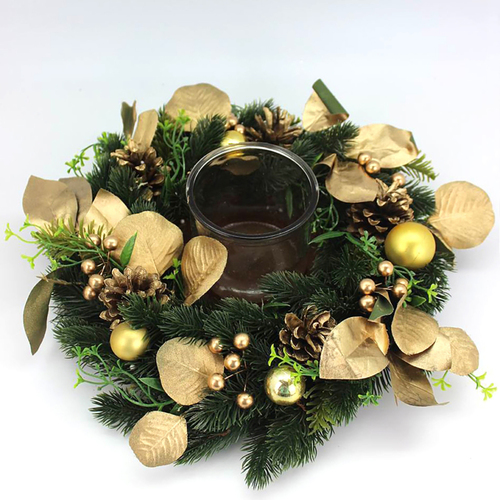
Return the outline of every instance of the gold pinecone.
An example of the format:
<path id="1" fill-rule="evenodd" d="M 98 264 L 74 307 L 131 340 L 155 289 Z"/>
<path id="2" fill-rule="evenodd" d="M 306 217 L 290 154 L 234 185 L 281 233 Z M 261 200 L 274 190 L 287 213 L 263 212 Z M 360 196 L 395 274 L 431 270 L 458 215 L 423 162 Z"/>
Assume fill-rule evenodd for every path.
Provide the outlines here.
<path id="1" fill-rule="evenodd" d="M 158 274 L 150 274 L 143 267 L 139 266 L 135 268 L 126 267 L 123 273 L 115 267 L 112 271 L 112 278 L 105 279 L 104 287 L 100 293 L 98 298 L 107 308 L 100 314 L 100 318 L 111 323 L 111 329 L 114 329 L 121 321 L 118 305 L 125 297 L 125 295 L 136 294 L 144 298 L 151 297 L 155 297 L 164 303 L 169 300 L 166 294 L 166 285 L 162 283 Z"/>
<path id="2" fill-rule="evenodd" d="M 336 322 L 331 316 L 328 311 L 314 314 L 313 307 L 306 308 L 301 318 L 291 312 L 285 315 L 285 323 L 286 327 L 280 331 L 279 335 L 280 343 L 278 350 L 282 356 L 285 352 L 292 358 L 300 362 L 319 359 L 323 346 L 326 340 L 331 334 Z"/>
<path id="3" fill-rule="evenodd" d="M 164 174 L 162 173 L 163 159 L 157 156 L 156 150 L 152 147 L 147 148 L 145 151 L 141 151 L 136 143 L 131 139 L 124 148 L 116 151 L 110 154 L 117 159 L 119 166 L 133 168 L 139 175 L 139 181 L 141 185 L 147 186 L 148 190 L 145 196 L 146 199 L 150 200 L 161 193 L 165 178 Z"/>
<path id="4" fill-rule="evenodd" d="M 358 203 L 354 204 L 347 210 L 347 214 L 350 219 L 350 223 L 347 231 L 364 236 L 365 230 L 371 236 L 375 236 L 378 242 L 382 243 L 385 239 L 386 234 L 395 226 L 402 223 L 414 220 L 414 213 L 411 207 L 413 200 L 408 194 L 406 189 L 394 182 L 390 187 L 380 180 L 376 179 L 379 185 L 379 192 L 374 202 Z"/>
<path id="5" fill-rule="evenodd" d="M 274 111 L 264 106 L 263 110 L 265 118 L 258 114 L 254 116 L 257 123 L 256 128 L 250 127 L 246 128 L 246 133 L 252 140 L 280 145 L 289 148 L 294 141 L 302 132 L 302 127 L 292 126 L 294 117 L 285 110 L 281 110 L 278 106 Z"/>

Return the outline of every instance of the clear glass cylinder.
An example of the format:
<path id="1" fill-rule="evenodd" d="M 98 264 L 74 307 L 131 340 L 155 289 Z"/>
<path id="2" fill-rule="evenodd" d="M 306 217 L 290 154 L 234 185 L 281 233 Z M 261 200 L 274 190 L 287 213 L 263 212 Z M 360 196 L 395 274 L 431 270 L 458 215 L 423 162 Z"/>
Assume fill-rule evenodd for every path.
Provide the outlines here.
<path id="1" fill-rule="evenodd" d="M 303 273 L 309 267 L 308 248 L 311 219 L 318 203 L 319 191 L 317 180 L 311 169 L 300 157 L 281 147 L 263 143 L 243 143 L 213 151 L 198 162 L 188 177 L 187 188 L 187 199 L 194 221 L 194 234 L 210 236 L 222 242 L 228 250 L 228 262 L 223 275 L 211 290 L 220 297 L 238 297 L 257 302 L 264 298 L 259 289 L 259 282 L 263 275 L 276 271 L 291 270 Z"/>

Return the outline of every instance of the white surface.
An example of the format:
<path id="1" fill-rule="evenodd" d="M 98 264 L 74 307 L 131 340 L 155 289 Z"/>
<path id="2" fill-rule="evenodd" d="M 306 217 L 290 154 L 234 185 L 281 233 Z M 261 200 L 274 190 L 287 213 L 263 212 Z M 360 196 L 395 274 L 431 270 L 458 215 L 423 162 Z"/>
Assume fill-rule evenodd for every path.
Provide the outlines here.
<path id="1" fill-rule="evenodd" d="M 499 27 L 500 5 L 497 1 L 311 1 L 139 1 L 31 2 L 2 0 L 0 24 L 0 109 L 2 193 L 0 222 L 18 228 L 23 222 L 21 198 L 29 174 L 51 179 L 64 175 L 64 163 L 102 131 L 120 130 L 120 102 L 137 99 L 140 110 L 161 106 L 180 85 L 208 81 L 225 90 L 236 104 L 271 96 L 292 112 L 300 113 L 316 78 L 321 77 L 360 125 L 380 121 L 413 130 L 418 144 L 441 173 L 437 185 L 454 180 L 468 180 L 487 189 L 499 214 L 499 152 L 500 122 Z M 340 430 L 319 452 L 315 463 L 286 473 L 262 493 L 247 490 L 240 475 L 240 452 L 236 447 L 194 467 L 148 469 L 139 465 L 122 436 L 97 424 L 87 410 L 93 390 L 85 385 L 73 390 L 75 363 L 64 359 L 49 333 L 37 356 L 31 357 L 22 327 L 22 307 L 36 277 L 19 255 L 30 250 L 13 239 L 0 247 L 3 267 L 1 296 L 2 354 L 0 365 L 2 391 L 0 416 L 2 475 L 0 494 L 3 498 L 49 497 L 54 498 L 177 498 L 186 493 L 192 498 L 251 498 L 320 497 L 319 484 L 328 498 L 495 498 L 499 441 L 498 428 L 500 394 L 485 404 L 470 380 L 452 377 L 453 389 L 436 395 L 440 401 L 451 401 L 447 406 L 424 409 L 396 405 L 388 394 L 378 408 L 363 409 L 354 423 Z M 499 225 L 480 248 L 458 253 L 458 273 L 451 277 L 453 298 L 439 318 L 442 325 L 463 327 L 475 340 L 481 352 L 481 371 L 488 370 L 488 380 L 500 384 L 499 353 Z"/>

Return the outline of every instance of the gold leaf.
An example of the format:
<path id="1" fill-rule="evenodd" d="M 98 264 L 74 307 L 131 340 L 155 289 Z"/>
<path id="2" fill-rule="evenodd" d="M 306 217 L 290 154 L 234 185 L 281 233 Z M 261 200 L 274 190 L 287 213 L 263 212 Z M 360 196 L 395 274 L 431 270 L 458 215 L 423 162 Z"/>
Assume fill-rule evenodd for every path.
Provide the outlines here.
<path id="1" fill-rule="evenodd" d="M 411 356 L 409 356 L 401 352 L 396 353 L 403 361 L 417 368 L 429 371 L 440 371 L 449 370 L 452 364 L 450 340 L 440 329 L 433 345 L 421 353 Z"/>
<path id="2" fill-rule="evenodd" d="M 144 112 L 139 115 L 136 129 L 133 136 L 133 140 L 141 151 L 145 151 L 150 147 L 155 134 L 158 123 L 158 115 L 156 110 L 150 110 Z"/>
<path id="3" fill-rule="evenodd" d="M 100 189 L 95 198 L 89 210 L 84 218 L 84 226 L 89 226 L 93 221 L 95 229 L 102 227 L 105 234 L 109 234 L 116 225 L 123 219 L 128 216 L 129 212 L 128 208 L 118 197 L 106 190 Z"/>
<path id="4" fill-rule="evenodd" d="M 83 220 L 84 216 L 89 210 L 92 203 L 92 191 L 91 187 L 89 183 L 85 178 L 81 177 L 74 177 L 70 178 L 62 178 L 58 180 L 65 184 L 74 194 L 76 198 L 78 206 L 78 211 L 77 220 Z"/>
<path id="5" fill-rule="evenodd" d="M 182 266 L 181 268 L 186 288 L 186 294 L 185 305 L 191 305 L 195 302 L 203 295 L 218 281 L 222 274 L 227 263 L 228 252 L 224 245 L 217 240 L 204 236 L 199 236 L 190 240 L 186 245 L 182 258 Z"/>
<path id="6" fill-rule="evenodd" d="M 373 201 L 376 197 L 379 190 L 379 186 L 375 179 L 369 176 L 361 166 L 356 163 L 339 162 L 335 155 L 330 155 L 321 163 L 330 166 L 331 171 L 326 180 L 326 187 L 329 193 L 335 198 L 346 203 L 357 203 Z"/>
<path id="7" fill-rule="evenodd" d="M 223 355 L 212 353 L 207 346 L 201 342 L 195 343 L 188 343 L 184 340 L 176 338 L 168 341 L 162 345 L 157 354 L 157 364 L 163 389 L 177 403 L 183 405 L 192 405 L 202 400 L 206 393 L 208 377 L 216 373 L 222 374 L 224 370 Z"/>
<path id="8" fill-rule="evenodd" d="M 409 305 L 404 306 L 406 295 L 399 302 L 395 312 L 392 324 L 392 334 L 397 345 L 402 352 L 408 355 L 414 355 L 424 351 L 434 344 L 438 334 L 439 328 L 438 324 L 434 318 L 426 313 L 416 308 Z"/>
<path id="9" fill-rule="evenodd" d="M 372 124 L 360 128 L 358 136 L 353 141 L 352 146 L 348 153 L 350 158 L 356 158 L 361 153 L 367 153 L 373 158 L 379 160 L 382 168 L 397 168 L 410 162 L 417 157 L 418 151 L 413 141 L 411 132 L 388 125 L 382 124 Z"/>
<path id="10" fill-rule="evenodd" d="M 194 85 L 184 86 L 177 89 L 170 100 L 165 107 L 165 112 L 173 118 L 176 118 L 181 110 L 185 111 L 190 120 L 185 126 L 185 131 L 192 131 L 196 126 L 198 121 L 202 118 L 207 116 L 220 115 L 227 118 L 231 112 L 231 104 L 228 95 L 224 92 L 209 84 L 202 83 Z"/>
<path id="11" fill-rule="evenodd" d="M 129 443 L 136 456 L 142 464 L 148 467 L 154 467 L 171 464 L 182 456 L 187 446 L 187 424 L 184 417 L 170 414 L 158 411 L 153 411 L 148 413 L 139 420 L 133 428 L 129 438 Z"/>
<path id="12" fill-rule="evenodd" d="M 23 316 L 24 329 L 31 347 L 32 355 L 37 352 L 43 340 L 46 331 L 50 300 L 52 291 L 54 286 L 53 282 L 45 280 L 40 280 L 35 286 L 30 293 L 25 306 Z"/>
<path id="13" fill-rule="evenodd" d="M 453 248 L 460 249 L 472 248 L 482 243 L 490 232 L 494 224 L 495 218 L 491 201 L 485 191 L 470 183 L 462 181 L 448 183 L 442 186 L 436 192 L 436 211 L 427 221 L 437 230 L 444 241 Z"/>
<path id="14" fill-rule="evenodd" d="M 302 117 L 302 120 L 304 129 L 310 132 L 316 132 L 330 127 L 344 121 L 348 118 L 348 114 L 343 113 L 333 114 L 330 112 L 317 93 L 313 91 L 305 106 Z"/>
<path id="15" fill-rule="evenodd" d="M 410 365 L 396 356 L 390 354 L 390 362 L 391 384 L 396 398 L 409 405 L 416 406 L 432 406 L 440 404 L 435 399 L 432 387 L 427 378 L 424 371 Z"/>
<path id="16" fill-rule="evenodd" d="M 130 215 L 119 222 L 112 234 L 118 239 L 119 244 L 113 255 L 118 260 L 124 246 L 131 237 L 137 232 L 137 236 L 131 258 L 128 264 L 131 267 L 142 266 L 149 273 L 155 273 L 161 276 L 173 263 L 173 259 L 179 257 L 182 251 L 183 243 L 183 235 L 181 230 L 175 225 L 156 212 L 145 211 L 138 214 Z"/>
<path id="17" fill-rule="evenodd" d="M 132 106 L 122 101 L 121 114 L 123 126 L 123 133 L 128 140 L 132 135 L 137 119 L 136 102 L 135 100 Z"/>
<path id="18" fill-rule="evenodd" d="M 23 208 L 31 223 L 42 227 L 56 220 L 62 220 L 71 226 L 76 222 L 78 207 L 77 200 L 72 190 L 62 182 L 49 180 L 45 180 L 35 176 L 31 176 L 28 182 L 23 198 Z"/>
<path id="19" fill-rule="evenodd" d="M 473 341 L 462 329 L 447 327 L 439 328 L 441 333 L 448 338 L 451 346 L 451 366 L 450 371 L 458 375 L 466 376 L 478 369 L 479 363 L 479 353 Z"/>
<path id="20" fill-rule="evenodd" d="M 388 364 L 388 360 L 381 348 L 387 352 L 389 340 L 385 324 L 370 321 L 363 317 L 352 317 L 343 321 L 333 329 L 332 335 L 327 339 L 322 351 L 320 361 L 320 378 L 327 379 L 357 380 L 367 378 L 377 374 L 386 368 Z"/>

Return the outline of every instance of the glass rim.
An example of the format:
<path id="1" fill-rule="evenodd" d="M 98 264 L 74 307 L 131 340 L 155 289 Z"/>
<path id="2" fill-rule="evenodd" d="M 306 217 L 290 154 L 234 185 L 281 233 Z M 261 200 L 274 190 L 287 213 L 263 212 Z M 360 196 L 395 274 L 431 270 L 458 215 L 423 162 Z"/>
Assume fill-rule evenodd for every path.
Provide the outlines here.
<path id="1" fill-rule="evenodd" d="M 234 240 L 249 241 L 273 240 L 289 235 L 309 221 L 316 209 L 319 198 L 319 187 L 317 179 L 309 165 L 300 157 L 287 149 L 276 145 L 260 142 L 247 142 L 219 148 L 207 154 L 196 163 L 187 179 L 186 192 L 188 205 L 195 219 L 206 229 L 222 238 Z M 261 234 L 245 234 L 226 230 L 214 223 L 202 213 L 196 202 L 194 194 L 194 186 L 198 176 L 203 168 L 216 159 L 230 152 L 240 151 L 255 150 L 272 152 L 286 158 L 296 164 L 302 171 L 309 182 L 310 192 L 309 204 L 298 219 L 289 225 L 279 230 Z"/>

